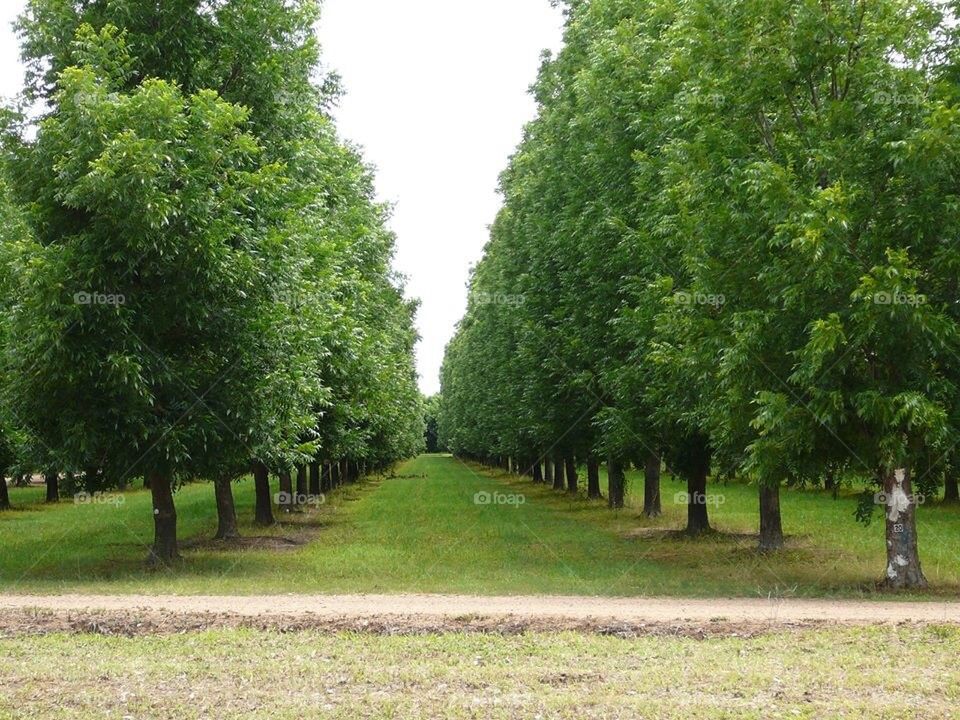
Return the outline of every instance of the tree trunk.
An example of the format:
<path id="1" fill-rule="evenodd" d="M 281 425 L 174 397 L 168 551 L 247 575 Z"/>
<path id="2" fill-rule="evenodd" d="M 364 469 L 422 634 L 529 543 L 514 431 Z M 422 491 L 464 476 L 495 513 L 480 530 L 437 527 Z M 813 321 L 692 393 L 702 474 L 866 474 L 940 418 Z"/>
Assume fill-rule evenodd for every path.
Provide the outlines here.
<path id="1" fill-rule="evenodd" d="M 337 489 L 341 484 L 341 466 L 339 462 L 334 462 L 330 464 L 331 482 L 331 489 Z"/>
<path id="2" fill-rule="evenodd" d="M 321 470 L 319 462 L 311 462 L 309 466 L 309 493 L 314 496 L 318 496 L 322 493 L 321 482 Z"/>
<path id="3" fill-rule="evenodd" d="M 6 477 L 6 469 L 0 469 L 0 511 L 12 509 L 9 497 L 9 492 Z"/>
<path id="4" fill-rule="evenodd" d="M 662 513 L 661 486 L 661 459 L 658 453 L 651 452 L 646 459 L 644 473 L 644 512 L 647 518 L 659 517 Z"/>
<path id="5" fill-rule="evenodd" d="M 553 488 L 557 490 L 563 490 L 565 487 L 565 467 L 563 459 L 559 458 L 554 464 L 554 477 Z"/>
<path id="6" fill-rule="evenodd" d="M 573 456 L 569 456 L 565 459 L 566 469 L 567 490 L 570 494 L 578 494 L 578 477 L 575 459 Z"/>
<path id="7" fill-rule="evenodd" d="M 760 517 L 759 551 L 764 552 L 769 552 L 781 549 L 784 545 L 780 504 L 780 484 L 761 484 L 759 489 Z"/>
<path id="8" fill-rule="evenodd" d="M 90 467 L 89 467 L 84 470 L 83 476 L 84 490 L 91 495 L 96 492 L 99 486 L 99 469 Z M 144 483 L 144 487 L 149 490 L 149 485 L 145 476 Z"/>
<path id="9" fill-rule="evenodd" d="M 254 474 L 256 505 L 255 506 L 255 523 L 259 526 L 272 526 L 275 522 L 273 514 L 272 501 L 270 489 L 269 474 L 268 468 L 261 462 L 254 463 Z"/>
<path id="10" fill-rule="evenodd" d="M 588 457 L 587 462 L 588 497 L 592 499 L 601 499 L 602 495 L 600 486 L 599 469 L 599 461 L 594 457 Z"/>
<path id="11" fill-rule="evenodd" d="M 612 456 L 608 458 L 607 466 L 608 480 L 608 504 L 610 509 L 623 509 L 625 502 L 625 474 L 622 462 Z"/>
<path id="12" fill-rule="evenodd" d="M 922 572 L 918 550 L 916 523 L 916 499 L 912 491 L 912 482 L 909 468 L 888 471 L 883 481 L 886 504 L 886 525 L 887 569 L 884 584 L 889 589 L 922 588 L 927 586 L 927 581 Z"/>
<path id="13" fill-rule="evenodd" d="M 532 467 L 532 475 L 534 483 L 542 483 L 544 480 L 542 469 L 542 465 L 539 460 L 535 460 Z"/>
<path id="14" fill-rule="evenodd" d="M 214 482 L 218 519 L 218 528 L 215 539 L 221 540 L 234 539 L 240 537 L 238 526 L 234 497 L 232 489 L 232 482 L 228 479 L 219 479 Z"/>
<path id="15" fill-rule="evenodd" d="M 552 486 L 554 482 L 554 478 L 553 465 L 550 459 L 545 458 L 543 462 L 544 468 L 544 480 L 545 484 Z"/>
<path id="16" fill-rule="evenodd" d="M 956 476 L 949 469 L 945 479 L 944 503 L 960 503 L 960 485 Z"/>
<path id="17" fill-rule="evenodd" d="M 293 495 L 294 491 L 291 476 L 289 470 L 284 470 L 279 473 L 279 503 L 278 501 L 279 510 L 284 513 L 290 513 L 294 510 Z"/>
<path id="18" fill-rule="evenodd" d="M 322 466 L 321 481 L 320 480 L 321 494 L 330 492 L 332 488 L 331 483 L 331 466 L 329 462 L 324 462 Z"/>
<path id="19" fill-rule="evenodd" d="M 154 518 L 155 534 L 154 543 L 148 561 L 150 565 L 169 565 L 180 558 L 177 541 L 177 516 L 173 496 L 172 477 L 167 473 L 151 469 L 149 476 Z"/>
<path id="20" fill-rule="evenodd" d="M 56 472 L 49 472 L 45 474 L 46 492 L 46 503 L 59 503 L 59 474 Z"/>
<path id="21" fill-rule="evenodd" d="M 837 482 L 835 474 L 833 469 L 827 469 L 824 479 L 824 485 L 825 489 L 833 493 L 837 487 Z"/>
<path id="22" fill-rule="evenodd" d="M 685 531 L 688 535 L 695 536 L 710 530 L 708 513 L 706 487 L 709 470 L 709 464 L 704 462 L 690 472 L 687 479 L 688 506 L 688 515 L 687 526 Z"/>
<path id="23" fill-rule="evenodd" d="M 308 469 L 306 465 L 300 465 L 297 470 L 297 477 L 295 499 L 296 506 L 305 505 L 307 502 L 307 497 L 309 493 L 309 488 Z"/>

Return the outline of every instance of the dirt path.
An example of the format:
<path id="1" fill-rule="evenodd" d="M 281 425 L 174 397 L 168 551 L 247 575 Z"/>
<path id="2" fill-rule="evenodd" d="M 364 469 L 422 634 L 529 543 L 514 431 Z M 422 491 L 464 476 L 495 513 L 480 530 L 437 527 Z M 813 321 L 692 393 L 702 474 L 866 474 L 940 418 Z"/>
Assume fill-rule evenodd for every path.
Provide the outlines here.
<path id="1" fill-rule="evenodd" d="M 247 596 L 91 596 L 84 595 L 34 596 L 0 595 L 0 611 L 46 611 L 58 613 L 96 611 L 132 613 L 162 613 L 168 615 L 229 615 L 243 618 L 302 617 L 380 621 L 389 617 L 418 618 L 425 621 L 442 621 L 468 618 L 620 622 L 627 623 L 705 623 L 716 622 L 773 624 L 812 623 L 862 624 L 907 622 L 960 624 L 960 603 L 926 602 L 882 602 L 782 599 L 699 599 L 567 597 L 545 596 L 488 597 L 413 594 L 409 595 Z"/>

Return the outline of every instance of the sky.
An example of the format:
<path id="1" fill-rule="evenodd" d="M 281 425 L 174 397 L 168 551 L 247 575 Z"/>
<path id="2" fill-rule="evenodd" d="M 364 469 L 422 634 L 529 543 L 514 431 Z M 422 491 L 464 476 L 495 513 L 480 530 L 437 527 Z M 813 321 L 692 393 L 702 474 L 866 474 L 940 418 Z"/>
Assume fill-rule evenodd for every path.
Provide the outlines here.
<path id="1" fill-rule="evenodd" d="M 395 268 L 407 277 L 407 295 L 420 299 L 418 365 L 422 390 L 429 395 L 439 390 L 439 373 L 445 347 L 465 310 L 470 267 L 479 260 L 501 200 L 496 191 L 498 177 L 522 136 L 523 125 L 535 116 L 535 105 L 527 90 L 536 78 L 543 49 L 560 49 L 563 15 L 546 0 L 326 0 L 319 30 L 325 66 L 341 74 L 346 95 L 336 113 L 342 136 L 363 147 L 365 158 L 376 167 L 378 196 L 395 207 L 391 226 L 399 238 Z M 27 0 L 1 0 L 0 5 L 0 96 L 11 97 L 23 82 L 16 38 L 9 27 Z"/>

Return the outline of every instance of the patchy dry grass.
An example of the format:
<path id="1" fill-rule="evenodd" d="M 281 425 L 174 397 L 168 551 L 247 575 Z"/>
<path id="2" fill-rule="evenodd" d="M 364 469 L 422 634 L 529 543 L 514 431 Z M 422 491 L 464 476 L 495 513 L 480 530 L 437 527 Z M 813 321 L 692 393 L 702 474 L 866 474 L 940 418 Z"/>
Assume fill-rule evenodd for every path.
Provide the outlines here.
<path id="1" fill-rule="evenodd" d="M 678 637 L 619 638 L 577 633 L 534 633 L 511 636 L 449 633 L 420 636 L 306 632 L 290 633 L 234 630 L 129 638 L 88 635 L 51 635 L 0 639 L 0 718 L 117 718 L 199 720 L 249 717 L 297 720 L 303 717 L 436 719 L 441 718 L 667 718 L 681 720 L 704 718 L 953 718 L 960 703 L 960 628 L 907 626 L 795 631 L 747 638 L 723 637 L 700 640 Z"/>

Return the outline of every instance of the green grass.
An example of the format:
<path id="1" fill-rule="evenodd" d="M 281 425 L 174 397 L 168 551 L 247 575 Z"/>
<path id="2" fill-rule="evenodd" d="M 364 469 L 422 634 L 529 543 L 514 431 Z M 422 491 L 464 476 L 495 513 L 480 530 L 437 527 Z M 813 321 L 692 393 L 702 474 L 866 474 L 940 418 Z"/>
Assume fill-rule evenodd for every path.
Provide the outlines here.
<path id="1" fill-rule="evenodd" d="M 0 639 L 0 718 L 120 718 L 197 720 L 258 717 L 274 720 L 298 720 L 305 717 L 430 719 L 447 718 L 648 718 L 652 719 L 777 718 L 953 718 L 960 703 L 960 629 L 953 627 L 903 627 L 844 628 L 776 634 L 747 639 L 732 637 L 697 640 L 669 637 L 644 637 L 629 640 L 585 634 L 377 636 L 373 635 L 228 631 L 134 638 L 59 635 Z"/>
<path id="2" fill-rule="evenodd" d="M 311 537 L 310 542 L 290 550 L 264 549 L 243 550 L 206 543 L 186 551 L 183 566 L 153 574 L 142 565 L 153 532 L 149 495 L 141 491 L 127 492 L 122 505 L 44 506 L 40 489 L 11 490 L 18 511 L 0 514 L 0 586 L 7 592 L 157 593 L 218 594 L 374 592 L 440 592 L 482 594 L 555 594 L 720 596 L 874 596 L 873 583 L 884 571 L 883 523 L 866 528 L 853 521 L 854 497 L 834 500 L 822 492 L 784 491 L 782 503 L 788 548 L 775 556 L 756 553 L 756 489 L 740 484 L 715 485 L 710 492 L 724 495 L 724 504 L 710 510 L 717 535 L 691 541 L 670 531 L 683 527 L 685 508 L 673 500 L 681 485 L 664 480 L 664 516 L 650 522 L 634 507 L 612 513 L 601 503 L 571 497 L 517 477 L 483 471 L 445 456 L 423 456 L 398 469 L 400 476 L 348 488 L 318 510 L 264 533 L 251 527 L 253 496 L 249 480 L 236 486 L 238 509 L 245 535 Z M 922 596 L 956 596 L 960 587 L 960 510 L 931 504 L 919 508 L 920 552 L 933 592 Z M 191 484 L 176 495 L 182 540 L 212 537 L 215 527 L 212 486 Z M 525 502 L 519 506 L 474 504 L 476 492 L 523 494 Z M 640 479 L 631 474 L 632 490 L 643 492 Z"/>

